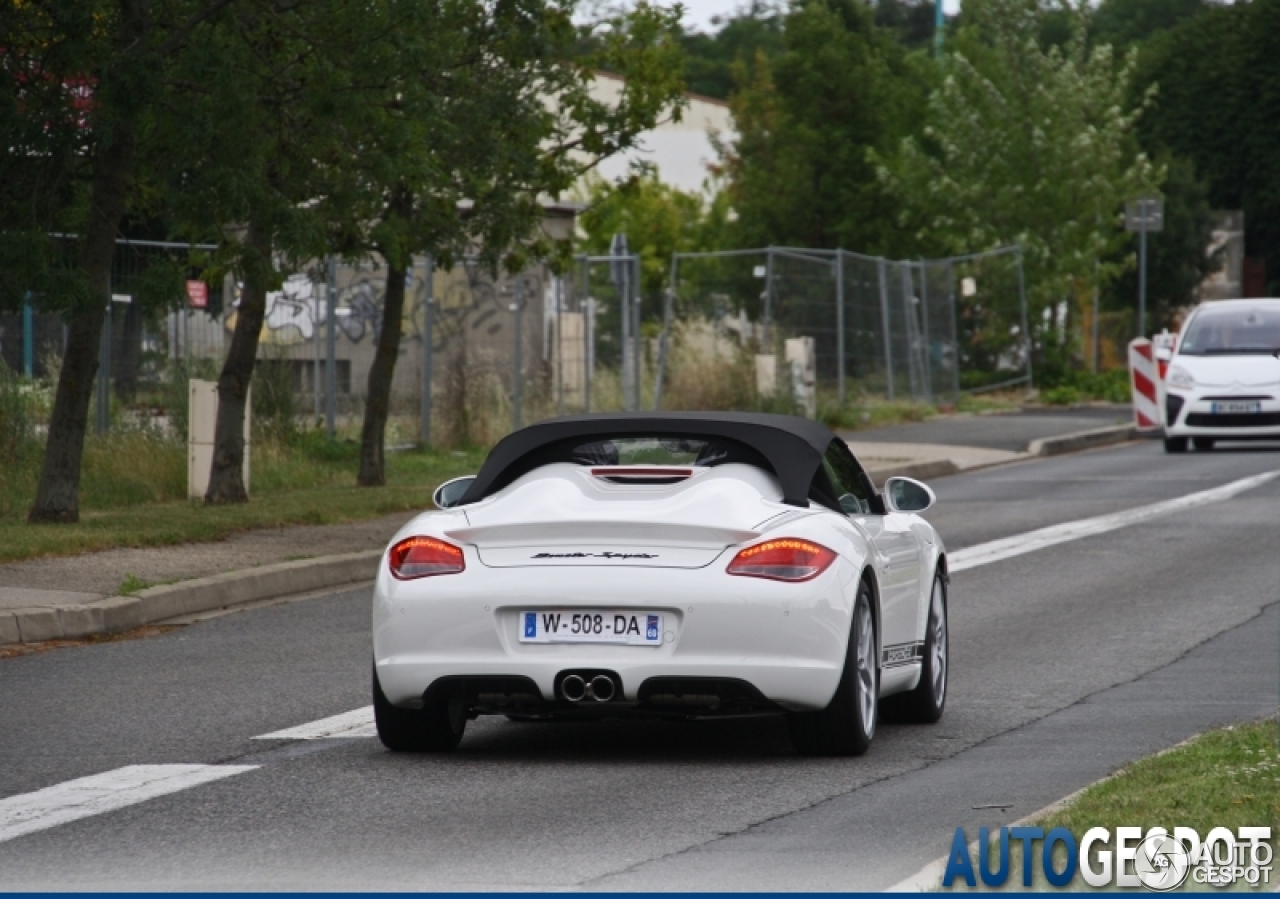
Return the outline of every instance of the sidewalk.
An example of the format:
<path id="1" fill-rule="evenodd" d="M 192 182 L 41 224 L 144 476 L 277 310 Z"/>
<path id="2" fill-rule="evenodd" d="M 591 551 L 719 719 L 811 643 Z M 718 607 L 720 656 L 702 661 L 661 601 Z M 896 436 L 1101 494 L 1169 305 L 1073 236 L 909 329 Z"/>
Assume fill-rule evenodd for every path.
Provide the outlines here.
<path id="1" fill-rule="evenodd" d="M 35 559 L 0 565 L 0 644 L 83 638 L 256 601 L 370 581 L 388 540 L 414 513 L 405 512 L 353 524 L 262 529 L 235 535 L 225 541 L 150 548 L 115 549 L 76 556 Z M 1030 432 L 1054 434 L 1021 445 L 1029 423 L 1014 416 L 964 416 L 843 435 L 878 486 L 895 473 L 926 480 L 1007 462 L 1123 442 L 1133 435 L 1127 426 L 1097 428 L 1098 417 L 1073 418 L 1054 415 L 1060 421 L 1036 423 Z M 919 439 L 970 435 L 976 420 L 979 430 L 989 432 L 985 447 Z M 992 448 L 995 441 L 1003 441 L 1004 448 Z"/>

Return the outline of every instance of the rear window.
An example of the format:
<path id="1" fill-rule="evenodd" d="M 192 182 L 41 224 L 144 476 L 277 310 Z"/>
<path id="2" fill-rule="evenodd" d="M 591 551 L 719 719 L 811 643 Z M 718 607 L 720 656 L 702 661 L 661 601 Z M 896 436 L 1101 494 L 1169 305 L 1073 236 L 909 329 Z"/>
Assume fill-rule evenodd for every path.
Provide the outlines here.
<path id="1" fill-rule="evenodd" d="M 606 465 L 670 465 L 711 467 L 731 460 L 731 448 L 724 444 L 709 440 L 685 438 L 639 437 L 621 437 L 589 442 L 574 447 L 571 452 L 571 461 L 580 465 L 597 466 Z"/>
<path id="2" fill-rule="evenodd" d="M 1180 344 L 1178 351 L 1181 355 L 1271 354 L 1280 349 L 1280 303 L 1241 307 L 1205 308 L 1196 314 Z"/>

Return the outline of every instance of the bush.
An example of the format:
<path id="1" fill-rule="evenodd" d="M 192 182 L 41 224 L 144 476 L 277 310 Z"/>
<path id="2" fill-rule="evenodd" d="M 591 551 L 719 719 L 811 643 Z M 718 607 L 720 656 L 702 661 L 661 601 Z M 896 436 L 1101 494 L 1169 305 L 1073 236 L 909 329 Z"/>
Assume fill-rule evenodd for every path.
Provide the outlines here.
<path id="1" fill-rule="evenodd" d="M 1131 398 L 1128 372 L 1122 368 L 1109 371 L 1096 373 L 1081 371 L 1067 371 L 1041 381 L 1041 401 L 1051 405 L 1068 405 L 1089 401 L 1103 401 L 1117 403 L 1128 403 Z"/>

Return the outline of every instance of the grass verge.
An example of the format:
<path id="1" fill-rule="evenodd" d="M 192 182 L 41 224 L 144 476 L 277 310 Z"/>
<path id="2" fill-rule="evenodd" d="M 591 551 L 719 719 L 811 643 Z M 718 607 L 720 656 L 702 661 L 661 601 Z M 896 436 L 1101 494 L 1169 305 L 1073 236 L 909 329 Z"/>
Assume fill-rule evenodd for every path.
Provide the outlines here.
<path id="1" fill-rule="evenodd" d="M 416 450 L 388 454 L 386 488 L 354 487 L 357 447 L 308 438 L 294 446 L 265 442 L 252 448 L 251 498 L 247 504 L 211 507 L 185 499 L 185 447 L 147 435 L 122 434 L 105 438 L 86 455 L 80 522 L 74 525 L 30 525 L 23 520 L 31 493 L 22 501 L 10 501 L 0 517 L 0 563 L 44 556 L 68 555 L 119 547 L 141 547 L 221 540 L 232 534 L 253 529 L 297 525 L 337 524 L 373 518 L 394 512 L 430 508 L 433 489 L 445 479 L 477 471 L 485 454 L 480 450 L 445 452 Z"/>
<path id="2" fill-rule="evenodd" d="M 1273 854 L 1280 850 L 1280 736 L 1276 719 L 1212 730 L 1172 749 L 1133 763 L 1113 776 L 1088 787 L 1061 807 L 1034 821 L 1047 832 L 1056 826 L 1068 829 L 1078 840 L 1092 827 L 1106 827 L 1113 833 L 1118 826 L 1137 826 L 1145 832 L 1152 827 L 1191 827 L 1204 838 L 1213 827 L 1271 826 Z M 1010 840 L 1010 876 L 1003 889 L 1023 891 L 1021 843 Z M 1043 877 L 1038 845 L 1034 857 L 1032 890 L 1052 890 Z M 1240 881 L 1231 890 L 1274 891 L 1280 866 L 1273 860 L 1271 882 L 1252 889 Z M 1188 877 L 1181 891 L 1201 891 L 1209 888 Z M 1067 889 L 1091 890 L 1078 873 Z M 958 879 L 948 891 L 973 891 Z M 1062 871 L 1066 859 L 1059 847 L 1056 869 Z M 977 891 L 998 891 L 986 887 L 978 880 Z M 993 849 L 992 866 L 999 854 Z"/>

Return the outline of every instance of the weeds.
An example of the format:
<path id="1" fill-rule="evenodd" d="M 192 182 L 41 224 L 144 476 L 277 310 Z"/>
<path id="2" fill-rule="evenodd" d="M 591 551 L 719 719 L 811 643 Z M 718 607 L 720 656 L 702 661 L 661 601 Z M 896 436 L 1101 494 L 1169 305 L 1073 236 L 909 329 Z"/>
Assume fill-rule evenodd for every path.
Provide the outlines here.
<path id="1" fill-rule="evenodd" d="M 137 577 L 128 572 L 117 589 L 117 594 L 124 596 L 135 594 L 153 585 L 152 583 Z"/>

